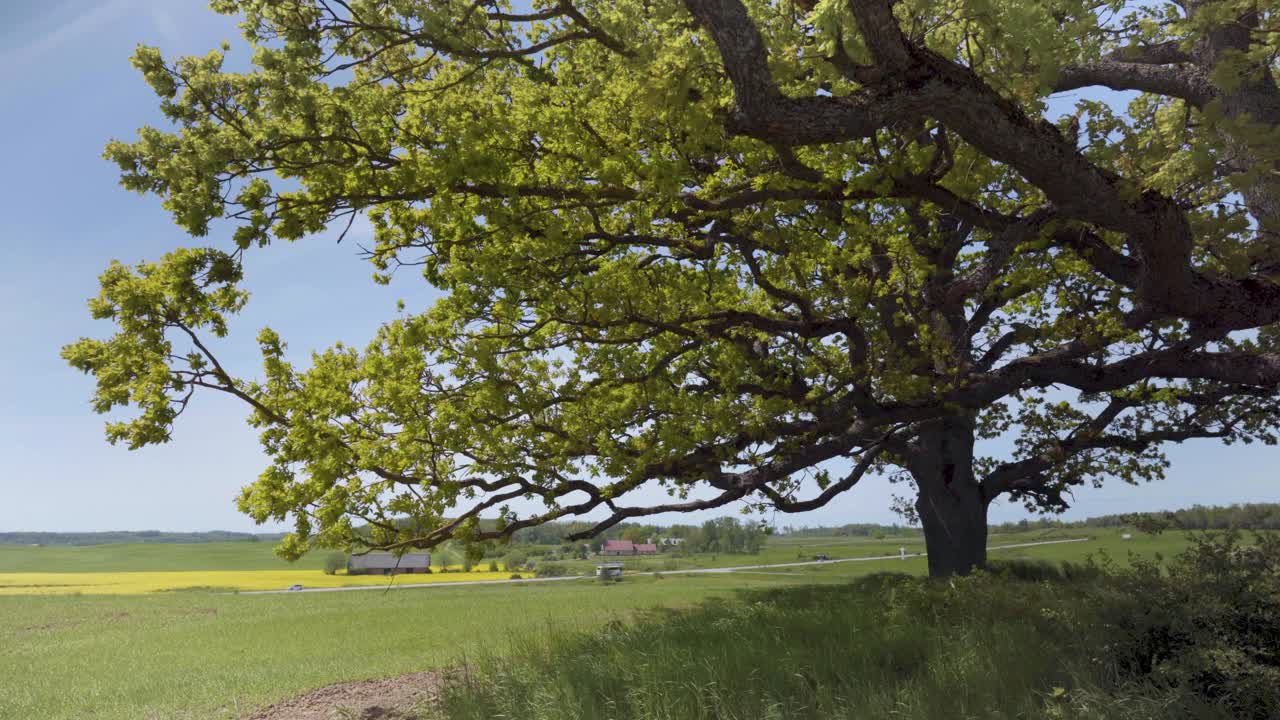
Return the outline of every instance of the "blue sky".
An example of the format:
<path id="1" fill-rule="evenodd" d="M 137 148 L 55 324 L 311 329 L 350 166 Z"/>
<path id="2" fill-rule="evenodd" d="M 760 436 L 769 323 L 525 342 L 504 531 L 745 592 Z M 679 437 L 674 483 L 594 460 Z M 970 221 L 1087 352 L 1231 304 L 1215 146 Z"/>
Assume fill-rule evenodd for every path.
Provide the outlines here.
<path id="1" fill-rule="evenodd" d="M 184 244 L 226 243 L 230 228 L 217 226 L 210 238 L 192 241 L 173 225 L 155 197 L 140 197 L 118 187 L 115 168 L 100 156 L 109 138 L 131 139 L 140 125 L 161 122 L 154 97 L 127 61 L 136 43 L 159 46 L 167 54 L 201 54 L 237 36 L 233 20 L 210 13 L 200 0 L 6 0 L 0 10 L 0 141 L 6 166 L 0 191 L 0 530 L 212 529 L 251 530 L 255 525 L 232 505 L 238 489 L 255 477 L 264 462 L 241 407 L 219 397 L 201 397 L 183 416 L 171 444 L 133 452 L 105 443 L 101 420 L 87 406 L 93 383 L 58 359 L 60 346 L 81 336 L 104 335 L 110 328 L 89 319 L 84 301 L 96 292 L 96 277 L 111 259 L 137 263 Z M 419 307 L 435 294 L 415 278 L 401 279 L 388 288 L 373 284 L 352 238 L 338 246 L 330 235 L 252 253 L 246 272 L 253 298 L 220 351 L 239 372 L 254 374 L 253 338 L 258 328 L 270 324 L 298 355 L 342 341 L 362 346 L 400 297 Z M 1141 489 L 1120 484 L 1078 491 L 1070 517 L 1213 503 L 1275 500 L 1277 449 L 1258 446 L 1229 448 L 1206 441 L 1171 449 L 1170 479 Z M 897 521 L 888 508 L 893 488 L 881 479 L 870 479 L 818 512 L 776 518 L 779 525 Z M 1014 505 L 993 507 L 992 520 L 1018 519 L 1026 513 Z"/>

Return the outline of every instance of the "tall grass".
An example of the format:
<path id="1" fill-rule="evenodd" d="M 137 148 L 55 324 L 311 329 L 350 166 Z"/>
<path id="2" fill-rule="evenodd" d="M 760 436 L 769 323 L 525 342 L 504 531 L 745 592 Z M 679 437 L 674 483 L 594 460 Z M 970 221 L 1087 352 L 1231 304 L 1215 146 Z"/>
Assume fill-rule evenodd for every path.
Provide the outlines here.
<path id="1" fill-rule="evenodd" d="M 1193 559 L 1176 562 L 1168 573 L 1150 565 L 1005 563 L 987 574 L 941 583 L 900 575 L 875 575 L 842 586 L 810 586 L 750 592 L 735 601 L 718 600 L 690 610 L 657 612 L 632 625 L 614 623 L 597 632 L 522 636 L 472 661 L 431 714 L 450 720 L 517 718 L 532 720 L 665 720 L 1021 718 L 1280 718 L 1279 684 L 1265 686 L 1279 667 L 1280 638 L 1237 628 L 1237 636 L 1191 637 L 1192 628 L 1259 622 L 1257 613 L 1280 611 L 1280 591 L 1265 582 L 1247 592 L 1230 578 L 1249 574 L 1238 565 L 1214 576 Z M 1178 599 L 1177 588 L 1196 584 L 1208 601 L 1200 606 Z M 1246 611 L 1223 606 L 1215 593 L 1248 600 Z M 1198 653 L 1215 661 L 1188 665 L 1178 653 Z M 1212 561 L 1233 564 L 1235 556 L 1219 551 Z M 1273 652 L 1251 646 L 1276 641 Z M 1162 637 L 1172 644 L 1152 650 Z M 1271 577 L 1280 577 L 1280 566 L 1271 566 Z M 1280 545 L 1271 549 L 1280 562 Z"/>
<path id="2" fill-rule="evenodd" d="M 546 640 L 527 635 L 475 662 L 462 683 L 447 694 L 439 713 L 453 720 L 488 718 L 681 720 L 711 718 L 779 718 L 1024 717 L 1044 707 L 1045 690 L 1070 679 L 1043 645 L 1053 625 L 1025 612 L 1017 622 L 1007 622 L 1008 606 L 973 606 L 966 623 L 957 623 L 941 604 L 932 614 L 914 596 L 930 589 L 907 576 L 878 575 L 844 586 L 809 586 L 748 595 L 741 600 L 712 602 L 693 610 L 652 614 L 643 622 L 627 626 L 615 623 L 591 635 L 557 634 Z M 1022 602 L 1045 591 L 1027 586 Z"/>

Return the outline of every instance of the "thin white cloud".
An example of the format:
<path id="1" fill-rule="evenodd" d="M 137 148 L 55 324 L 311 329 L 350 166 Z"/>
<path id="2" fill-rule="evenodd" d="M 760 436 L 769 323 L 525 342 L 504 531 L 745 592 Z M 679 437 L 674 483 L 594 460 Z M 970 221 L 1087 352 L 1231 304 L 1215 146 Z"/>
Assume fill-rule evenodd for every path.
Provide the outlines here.
<path id="1" fill-rule="evenodd" d="M 166 44 L 172 46 L 180 46 L 182 39 L 182 33 L 166 5 L 159 2 L 151 2 L 148 7 L 148 11 L 157 32 Z"/>
<path id="2" fill-rule="evenodd" d="M 131 15 L 138 15 L 146 18 L 154 29 L 154 35 L 166 46 L 173 48 L 181 46 L 184 36 L 179 20 L 189 11 L 209 12 L 200 2 L 180 3 L 176 9 L 170 0 L 99 0 L 80 8 L 78 12 L 72 13 L 61 23 L 29 39 L 25 44 L 11 47 L 0 45 L 0 82 L 31 74 L 46 57 L 61 50 L 74 47 L 76 42 Z"/>
<path id="3" fill-rule="evenodd" d="M 73 41 L 118 18 L 137 4 L 139 0 L 105 0 L 78 14 L 44 34 L 35 37 L 24 45 L 12 48 L 0 48 L 0 79 L 32 72 L 34 64 L 45 56 L 66 46 Z"/>

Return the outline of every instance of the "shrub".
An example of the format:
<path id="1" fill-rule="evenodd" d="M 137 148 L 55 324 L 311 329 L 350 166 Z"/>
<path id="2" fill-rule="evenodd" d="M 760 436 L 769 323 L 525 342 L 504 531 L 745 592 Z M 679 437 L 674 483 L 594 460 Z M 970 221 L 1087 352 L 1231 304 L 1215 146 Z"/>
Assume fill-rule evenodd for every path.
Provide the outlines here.
<path id="1" fill-rule="evenodd" d="M 1047 561 L 1016 558 L 989 562 L 987 572 L 1006 578 L 1027 581 L 1040 582 L 1053 580 L 1057 581 L 1062 580 L 1062 572 L 1056 564 Z"/>
<path id="2" fill-rule="evenodd" d="M 535 569 L 535 575 L 538 577 L 557 577 L 566 576 L 572 574 L 569 570 L 567 566 L 559 563 L 549 562 L 542 562 L 537 565 Z"/>
<path id="3" fill-rule="evenodd" d="M 1040 582 L 1055 581 L 1073 581 L 1099 578 L 1103 573 L 1103 567 L 1095 562 L 1088 563 L 1054 562 L 1021 558 L 993 561 L 988 564 L 987 571 L 1005 578 L 1024 581 Z"/>
<path id="4" fill-rule="evenodd" d="M 499 570 L 498 564 L 495 560 L 491 560 L 488 564 L 488 572 L 498 572 Z"/>
<path id="5" fill-rule="evenodd" d="M 1238 532 L 1230 531 L 1193 536 L 1191 548 L 1163 568 L 1155 562 L 1135 558 L 1130 569 L 1115 572 L 1089 594 L 1101 628 L 1109 639 L 1102 651 L 1119 676 L 1146 681 L 1212 701 L 1239 718 L 1280 718 L 1280 584 L 1280 535 L 1258 535 L 1247 545 Z"/>
<path id="6" fill-rule="evenodd" d="M 323 571 L 327 575 L 334 575 L 340 570 L 346 568 L 347 564 L 347 559 L 345 553 L 335 552 L 326 556 Z"/>

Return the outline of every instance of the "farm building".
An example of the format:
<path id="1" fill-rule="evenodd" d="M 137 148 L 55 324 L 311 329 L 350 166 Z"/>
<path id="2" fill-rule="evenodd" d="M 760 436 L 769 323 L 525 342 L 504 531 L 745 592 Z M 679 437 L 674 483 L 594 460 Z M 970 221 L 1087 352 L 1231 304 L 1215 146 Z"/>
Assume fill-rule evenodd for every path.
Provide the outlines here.
<path id="1" fill-rule="evenodd" d="M 349 558 L 347 566 L 348 575 L 363 574 L 384 575 L 410 573 L 423 573 L 428 572 L 430 565 L 430 553 L 426 552 L 416 553 L 407 553 L 398 557 L 392 553 L 382 552 L 373 552 L 362 555 L 354 555 Z"/>
<path id="2" fill-rule="evenodd" d="M 659 553 L 656 544 L 650 543 L 637 543 L 627 540 L 606 540 L 604 545 L 601 550 L 601 555 L 615 556 L 653 555 Z"/>
<path id="3" fill-rule="evenodd" d="M 635 555 L 635 546 L 633 542 L 628 540 L 606 540 L 601 552 L 602 555 L 620 556 L 623 555 Z"/>

